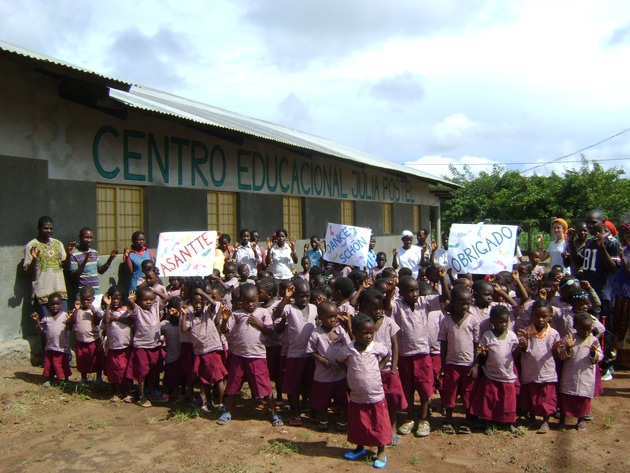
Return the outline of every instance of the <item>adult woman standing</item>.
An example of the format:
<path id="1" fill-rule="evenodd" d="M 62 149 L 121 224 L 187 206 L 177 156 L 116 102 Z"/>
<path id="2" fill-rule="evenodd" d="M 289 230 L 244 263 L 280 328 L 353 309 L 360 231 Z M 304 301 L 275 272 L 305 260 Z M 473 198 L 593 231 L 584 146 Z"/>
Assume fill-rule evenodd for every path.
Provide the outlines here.
<path id="1" fill-rule="evenodd" d="M 543 247 L 543 238 L 540 233 L 537 238 L 540 261 L 542 262 L 549 259 L 550 268 L 551 267 L 558 265 L 562 267 L 563 271 L 568 274 L 570 272 L 569 265 L 569 250 L 568 243 L 566 239 L 566 235 L 568 230 L 568 224 L 563 218 L 556 218 L 551 225 L 552 236 L 554 240 L 551 242 L 546 250 Z"/>
<path id="2" fill-rule="evenodd" d="M 401 235 L 402 246 L 398 249 L 394 248 L 392 252 L 393 254 L 393 268 L 397 270 L 400 268 L 409 268 L 412 272 L 413 279 L 417 279 L 423 257 L 421 247 L 413 245 L 413 233 L 408 230 L 404 230 Z"/>
<path id="3" fill-rule="evenodd" d="M 292 264 L 297 264 L 298 260 L 295 248 L 295 239 L 291 238 L 288 246 L 286 243 L 288 233 L 286 229 L 278 229 L 275 234 L 276 238 L 275 245 L 271 238 L 267 238 L 268 251 L 266 257 L 268 269 L 276 279 L 281 280 L 289 279 L 293 277 Z"/>
<path id="4" fill-rule="evenodd" d="M 150 260 L 154 265 L 155 261 L 153 252 L 145 246 L 146 242 L 146 237 L 142 231 L 137 231 L 133 233 L 131 238 L 132 244 L 130 248 L 125 248 L 123 261 L 128 271 L 131 275 L 131 279 L 129 287 L 129 291 L 134 291 L 137 289 L 138 279 L 143 277 L 142 264 L 144 260 Z"/>

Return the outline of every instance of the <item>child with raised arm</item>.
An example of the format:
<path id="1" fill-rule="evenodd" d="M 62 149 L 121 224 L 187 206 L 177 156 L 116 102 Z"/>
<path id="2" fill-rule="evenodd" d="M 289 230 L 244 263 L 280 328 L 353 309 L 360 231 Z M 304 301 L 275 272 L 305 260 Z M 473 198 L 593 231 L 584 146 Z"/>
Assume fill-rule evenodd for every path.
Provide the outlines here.
<path id="1" fill-rule="evenodd" d="M 546 434 L 549 430 L 549 419 L 557 410 L 557 395 L 556 391 L 557 375 L 555 358 L 562 343 L 557 331 L 550 327 L 549 322 L 553 313 L 552 306 L 547 300 L 541 299 L 534 302 L 531 309 L 531 325 L 526 329 L 519 329 L 519 338 L 525 341 L 521 359 L 521 385 L 519 401 L 522 410 L 530 413 L 530 418 L 533 427 L 537 415 L 544 419 L 538 430 L 538 434 Z"/>
<path id="2" fill-rule="evenodd" d="M 296 426 L 302 426 L 299 397 L 302 393 L 302 402 L 308 406 L 308 401 L 315 368 L 314 361 L 306 351 L 309 339 L 314 329 L 317 316 L 317 309 L 314 305 L 309 303 L 310 295 L 310 287 L 307 281 L 298 279 L 293 282 L 293 286 L 286 289 L 284 296 L 273 312 L 275 330 L 279 333 L 286 332 L 286 342 L 288 346 L 287 357 L 283 376 L 282 391 L 287 394 L 291 410 L 291 416 L 289 420 L 289 425 Z"/>
<path id="3" fill-rule="evenodd" d="M 99 325 L 104 313 L 99 309 L 95 308 L 93 304 L 95 296 L 94 288 L 90 286 L 80 288 L 79 295 L 80 300 L 75 302 L 75 307 L 70 322 L 73 326 L 77 340 L 76 345 L 77 369 L 81 374 L 80 386 L 84 385 L 88 382 L 87 375 L 90 373 L 96 373 L 96 384 L 103 384 L 102 373 L 104 366 L 105 356 L 100 333 Z"/>
<path id="4" fill-rule="evenodd" d="M 164 370 L 162 400 L 166 402 L 172 399 L 177 399 L 177 389 L 181 389 L 181 396 L 182 400 L 186 391 L 186 378 L 181 362 L 180 317 L 180 313 L 182 306 L 182 299 L 178 296 L 171 296 L 165 308 L 165 318 L 160 322 L 161 333 L 164 339 L 165 345 Z"/>
<path id="5" fill-rule="evenodd" d="M 428 325 L 428 312 L 440 309 L 440 296 L 436 294 L 429 294 L 421 295 L 418 282 L 413 276 L 402 276 L 398 284 L 399 296 L 393 299 L 395 286 L 388 282 L 385 306 L 386 314 L 390 314 L 401 330 L 397 334 L 400 353 L 398 363 L 401 381 L 408 405 L 408 421 L 399 427 L 398 432 L 404 435 L 414 432 L 415 437 L 427 437 L 430 433 L 430 426 L 428 420 L 428 413 L 429 401 L 434 392 L 434 378 L 430 352 Z M 421 403 L 419 417 L 414 408 L 414 395 L 416 391 L 419 395 Z M 446 271 L 441 267 L 441 272 L 444 295 L 450 294 L 445 279 Z"/>
<path id="6" fill-rule="evenodd" d="M 391 440 L 391 428 L 383 386 L 379 374 L 385 367 L 389 359 L 388 348 L 374 340 L 375 327 L 372 318 L 359 312 L 352 320 L 352 331 L 355 338 L 353 342 L 343 348 L 337 355 L 337 361 L 345 364 L 347 368 L 347 381 L 349 389 L 348 420 L 348 441 L 357 445 L 353 451 L 343 454 L 347 460 L 356 460 L 363 457 L 367 454 L 365 446 L 377 446 L 377 455 L 373 463 L 374 468 L 385 468 L 387 461 L 384 448 Z"/>
<path id="7" fill-rule="evenodd" d="M 451 290 L 451 301 L 446 310 L 447 314 L 440 323 L 438 338 L 441 343 L 442 372 L 440 376 L 443 380 L 441 400 L 446 412 L 446 416 L 442 426 L 442 431 L 446 434 L 455 434 L 455 429 L 453 425 L 453 412 L 458 394 L 461 398 L 463 406 L 466 412 L 466 420 L 458 429 L 459 434 L 471 434 L 470 404 L 474 381 L 471 370 L 475 357 L 479 340 L 479 320 L 469 312 L 472 296 L 469 287 L 458 285 Z"/>
<path id="8" fill-rule="evenodd" d="M 310 400 L 311 407 L 318 417 L 318 430 L 326 431 L 329 427 L 328 409 L 331 405 L 331 399 L 339 409 L 340 418 L 336 425 L 337 432 L 345 432 L 347 427 L 346 419 L 347 399 L 346 372 L 336 363 L 336 353 L 351 342 L 350 336 L 340 322 L 336 305 L 330 301 L 323 301 L 317 309 L 320 324 L 310 335 L 306 351 L 315 361 L 315 369 Z M 350 323 L 348 318 L 344 323 Z"/>
<path id="9" fill-rule="evenodd" d="M 313 235 L 310 239 L 310 249 L 308 244 L 304 244 L 304 252 L 303 256 L 308 258 L 310 262 L 310 266 L 315 267 L 321 267 L 321 258 L 323 257 L 323 253 L 321 247 L 321 241 L 317 235 Z"/>
<path id="10" fill-rule="evenodd" d="M 126 374 L 131 354 L 132 331 L 133 321 L 126 306 L 126 293 L 121 286 L 112 286 L 102 298 L 105 305 L 105 311 L 103 320 L 107 336 L 106 340 L 107 350 L 105 362 L 105 370 L 109 383 L 114 385 L 115 393 L 111 400 L 113 402 L 132 402 L 132 398 L 127 393 L 128 386 L 132 380 Z"/>
<path id="11" fill-rule="evenodd" d="M 235 404 L 236 396 L 240 391 L 245 381 L 249 384 L 253 398 L 265 398 L 271 413 L 273 427 L 283 426 L 282 419 L 277 415 L 269 373 L 267 368 L 265 348 L 262 337 L 263 333 L 271 334 L 273 330 L 270 319 L 266 311 L 258 306 L 258 292 L 255 285 L 245 284 L 239 287 L 239 308 L 233 312 L 225 306 L 221 311 L 221 332 L 227 335 L 231 355 L 225 392 L 227 399 L 227 409 L 216 422 L 220 425 L 225 425 L 230 422 Z"/>
<path id="12" fill-rule="evenodd" d="M 280 371 L 282 344 L 281 335 L 275 331 L 267 335 L 263 333 L 263 340 L 266 350 L 266 357 L 270 380 L 275 383 L 276 393 L 276 402 L 282 402 L 282 395 Z M 280 302 L 278 298 L 278 282 L 273 278 L 265 278 L 257 280 L 256 285 L 258 290 L 260 307 L 268 312 L 268 319 L 272 319 L 273 311 Z"/>
<path id="13" fill-rule="evenodd" d="M 596 365 L 603 357 L 599 341 L 592 335 L 593 319 L 591 315 L 585 312 L 577 312 L 574 317 L 575 339 L 572 334 L 565 336 L 559 352 L 559 359 L 564 360 L 559 385 L 561 414 L 560 421 L 560 430 L 566 429 L 566 417 L 577 418 L 576 428 L 581 431 L 586 429 L 585 417 L 591 412 L 591 400 L 595 393 Z"/>
<path id="14" fill-rule="evenodd" d="M 162 363 L 162 356 L 160 342 L 160 328 L 161 312 L 168 297 L 167 293 L 156 293 L 150 286 L 139 287 L 137 293 L 132 291 L 128 297 L 128 306 L 130 315 L 134 320 L 134 330 L 132 360 L 131 364 L 133 377 L 138 383 L 138 405 L 145 408 L 152 407 L 151 402 L 145 394 L 145 383 L 148 388 L 149 396 L 153 395 L 158 382 Z"/>
<path id="15" fill-rule="evenodd" d="M 223 400 L 227 371 L 223 363 L 222 354 L 223 348 L 216 321 L 216 317 L 221 308 L 221 304 L 216 302 L 200 288 L 197 288 L 190 301 L 189 305 L 180 318 L 180 328 L 182 332 L 190 331 L 195 357 L 193 372 L 193 381 L 200 383 L 202 388 L 202 400 L 201 413 L 209 413 L 209 407 L 213 405 L 212 400 L 212 387 L 217 385 L 219 400 L 218 409 L 223 410 Z"/>
<path id="16" fill-rule="evenodd" d="M 477 359 L 471 370 L 472 377 L 477 378 L 479 374 L 479 366 L 482 366 L 482 373 L 472 395 L 470 407 L 470 413 L 487 422 L 483 433 L 491 436 L 494 432 L 494 424 L 499 423 L 507 427 L 510 431 L 515 432 L 513 424 L 516 420 L 516 384 L 517 376 L 514 369 L 514 354 L 526 346 L 526 341 L 520 340 L 514 332 L 508 329 L 509 321 L 509 311 L 504 305 L 495 305 L 490 312 L 490 319 L 493 328 L 482 334 L 479 342 Z"/>
<path id="17" fill-rule="evenodd" d="M 400 438 L 396 433 L 398 411 L 407 409 L 408 405 L 398 371 L 398 364 L 399 354 L 397 333 L 401 330 L 392 317 L 387 317 L 384 312 L 385 298 L 381 291 L 371 288 L 363 292 L 360 299 L 360 311 L 373 319 L 375 331 L 374 340 L 387 348 L 390 359 L 381 372 L 381 377 L 391 425 L 391 435 L 390 446 L 396 446 L 400 444 Z"/>
<path id="18" fill-rule="evenodd" d="M 68 313 L 61 310 L 62 306 L 62 295 L 58 293 L 54 293 L 48 296 L 47 310 L 40 321 L 39 316 L 35 311 L 31 316 L 38 328 L 46 334 L 46 342 L 44 351 L 43 370 L 43 375 L 49 378 L 42 386 L 51 386 L 55 378 L 67 382 L 71 374 L 68 351 L 69 351 L 69 345 L 68 334 L 70 322 L 70 317 Z"/>

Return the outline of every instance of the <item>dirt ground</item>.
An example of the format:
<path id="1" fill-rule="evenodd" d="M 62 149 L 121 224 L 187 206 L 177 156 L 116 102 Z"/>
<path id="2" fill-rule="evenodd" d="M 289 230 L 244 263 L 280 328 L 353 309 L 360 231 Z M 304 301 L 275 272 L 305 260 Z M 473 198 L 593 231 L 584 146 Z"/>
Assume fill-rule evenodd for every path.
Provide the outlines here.
<path id="1" fill-rule="evenodd" d="M 256 411 L 251 400 L 242 399 L 231 423 L 222 427 L 215 424 L 218 413 L 202 419 L 194 408 L 175 405 L 161 405 L 146 409 L 132 404 L 114 404 L 109 401 L 111 395 L 106 387 L 78 389 L 75 383 L 65 389 L 42 386 L 41 370 L 26 363 L 0 359 L 2 379 L 0 386 L 0 472 L 121 472 L 188 472 L 219 471 L 231 473 L 244 472 L 281 472 L 362 471 L 371 470 L 371 463 L 366 461 L 349 462 L 341 457 L 349 447 L 345 435 L 334 432 L 319 433 L 309 421 L 302 428 L 290 427 L 273 428 L 264 412 Z M 403 437 L 401 446 L 387 449 L 388 459 L 387 471 L 510 472 L 600 471 L 629 472 L 628 442 L 630 438 L 630 371 L 618 371 L 614 380 L 605 384 L 605 395 L 594 400 L 594 418 L 586 432 L 553 430 L 544 436 L 520 427 L 517 435 L 499 431 L 490 437 L 478 432 L 467 436 L 442 434 L 438 430 L 441 420 L 438 414 L 431 419 L 433 433 L 427 438 Z"/>

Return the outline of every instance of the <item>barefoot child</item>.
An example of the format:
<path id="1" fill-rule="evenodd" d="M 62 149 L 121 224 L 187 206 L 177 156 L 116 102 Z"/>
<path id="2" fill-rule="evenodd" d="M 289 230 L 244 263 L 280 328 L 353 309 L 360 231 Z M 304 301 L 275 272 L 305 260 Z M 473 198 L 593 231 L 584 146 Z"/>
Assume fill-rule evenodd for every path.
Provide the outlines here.
<path id="1" fill-rule="evenodd" d="M 38 328 L 46 334 L 46 341 L 43 364 L 43 375 L 49 378 L 43 385 L 50 387 L 56 378 L 67 382 L 71 373 L 68 354 L 69 348 L 68 334 L 70 317 L 67 312 L 61 310 L 62 304 L 62 296 L 58 293 L 54 293 L 48 296 L 47 310 L 40 321 L 39 316 L 35 311 L 31 316 L 37 325 Z"/>
<path id="2" fill-rule="evenodd" d="M 337 356 L 337 361 L 344 363 L 347 367 L 347 379 L 350 392 L 348 410 L 348 441 L 357 445 L 354 450 L 343 455 L 346 459 L 355 460 L 363 457 L 367 454 L 365 446 L 377 446 L 377 456 L 372 464 L 374 468 L 385 468 L 387 461 L 384 449 L 391 440 L 391 427 L 382 383 L 379 373 L 386 365 L 389 360 L 388 349 L 383 345 L 374 341 L 374 321 L 365 314 L 359 313 L 352 319 L 352 331 L 355 337 L 355 341 L 343 348 Z"/>
<path id="3" fill-rule="evenodd" d="M 559 359 L 564 360 L 559 385 L 561 414 L 560 421 L 560 428 L 564 431 L 566 417 L 572 417 L 577 419 L 576 428 L 581 431 L 586 430 L 586 423 L 584 419 L 591 411 L 591 400 L 595 393 L 595 382 L 596 370 L 595 366 L 603 357 L 599 342 L 592 334 L 593 324 L 593 317 L 586 312 L 577 312 L 574 317 L 575 338 L 571 335 L 567 335 L 563 341 L 563 345 L 559 353 Z"/>
<path id="4" fill-rule="evenodd" d="M 345 432 L 347 427 L 346 419 L 347 403 L 347 397 L 346 374 L 344 370 L 336 361 L 336 355 L 341 349 L 349 344 L 351 340 L 345 329 L 339 322 L 337 307 L 332 301 L 323 301 L 318 308 L 318 317 L 320 324 L 311 334 L 306 351 L 315 361 L 315 369 L 310 400 L 311 407 L 319 419 L 318 430 L 326 431 L 329 427 L 328 409 L 331 405 L 331 399 L 339 409 L 340 416 L 336 426 L 337 432 Z M 350 322 L 347 318 L 345 322 Z"/>
<path id="5" fill-rule="evenodd" d="M 138 405 L 147 408 L 152 406 L 151 402 L 147 397 L 144 389 L 146 384 L 149 394 L 153 394 L 158 383 L 162 360 L 160 342 L 160 327 L 161 313 L 164 306 L 164 302 L 169 296 L 165 293 L 157 293 L 160 299 L 156 299 L 156 294 L 152 288 L 145 286 L 139 288 L 137 293 L 131 292 L 128 298 L 128 306 L 131 316 L 134 320 L 134 330 L 132 360 L 131 364 L 133 377 L 138 383 Z"/>
<path id="6" fill-rule="evenodd" d="M 180 328 L 183 332 L 190 331 L 195 357 L 193 372 L 193 380 L 202 384 L 202 400 L 201 413 L 209 413 L 209 408 L 212 404 L 212 388 L 215 384 L 218 388 L 219 402 L 218 408 L 223 410 L 223 399 L 225 388 L 225 379 L 227 372 L 222 359 L 223 345 L 216 324 L 216 315 L 220 312 L 221 304 L 216 302 L 199 287 L 192 296 L 190 305 L 187 311 L 183 313 L 180 319 Z"/>
<path id="7" fill-rule="evenodd" d="M 128 364 L 131 357 L 131 349 L 133 319 L 130 317 L 125 298 L 126 293 L 122 287 L 113 285 L 103 297 L 103 301 L 106 307 L 103 321 L 106 327 L 107 339 L 107 351 L 105 363 L 105 370 L 109 383 L 114 385 L 115 393 L 111 400 L 113 402 L 132 402 L 132 398 L 127 395 L 127 388 L 131 380 L 126 375 Z"/>
<path id="8" fill-rule="evenodd" d="M 446 434 L 455 434 L 453 423 L 453 410 L 459 393 L 466 413 L 466 421 L 458 429 L 459 434 L 471 434 L 470 404 L 474 381 L 471 370 L 475 357 L 479 340 L 479 320 L 469 312 L 472 296 L 470 289 L 462 285 L 458 285 L 452 288 L 451 301 L 447 309 L 447 314 L 440 324 L 438 338 L 441 342 L 442 372 L 440 376 L 443 380 L 442 393 L 442 404 L 446 411 L 446 416 L 442 426 L 442 431 Z"/>
<path id="9" fill-rule="evenodd" d="M 530 413 L 532 425 L 536 416 L 541 416 L 544 420 L 538 430 L 538 434 L 546 434 L 549 430 L 549 419 L 557 410 L 557 395 L 556 391 L 557 375 L 555 358 L 562 343 L 557 331 L 550 327 L 549 322 L 553 313 L 551 304 L 546 300 L 536 300 L 532 307 L 532 324 L 526 329 L 519 330 L 519 338 L 526 341 L 526 347 L 521 356 L 521 389 L 519 399 L 520 406 L 523 411 Z"/>
<path id="10" fill-rule="evenodd" d="M 509 311 L 504 305 L 497 305 L 490 310 L 490 319 L 493 328 L 482 334 L 479 343 L 477 360 L 471 369 L 472 378 L 477 378 L 479 366 L 482 365 L 482 373 L 472 395 L 470 413 L 487 422 L 483 434 L 492 435 L 494 431 L 494 423 L 500 423 L 508 427 L 511 431 L 515 429 L 512 424 L 516 421 L 516 389 L 515 384 L 517 377 L 514 370 L 514 354 L 519 351 L 519 340 L 514 332 L 508 330 L 509 318 Z"/>
<path id="11" fill-rule="evenodd" d="M 80 288 L 79 295 L 80 300 L 75 302 L 75 307 L 71 317 L 70 322 L 73 326 L 77 340 L 76 345 L 77 369 L 81 374 L 81 380 L 79 386 L 84 385 L 88 382 L 87 375 L 90 373 L 96 373 L 96 384 L 103 384 L 102 373 L 104 366 L 104 353 L 99 326 L 103 313 L 100 309 L 95 308 L 93 304 L 95 296 L 94 288 L 90 286 Z"/>
<path id="12" fill-rule="evenodd" d="M 275 405 L 272 388 L 267 367 L 265 347 L 262 337 L 263 332 L 269 334 L 273 331 L 270 318 L 265 310 L 258 307 L 258 292 L 255 285 L 246 283 L 238 288 L 240 308 L 233 312 L 225 306 L 221 312 L 221 332 L 227 336 L 231 355 L 225 392 L 227 399 L 227 409 L 216 422 L 220 425 L 226 425 L 231 419 L 235 404 L 236 396 L 240 391 L 245 381 L 249 384 L 253 398 L 265 398 L 271 412 L 273 427 L 283 426 L 282 419 L 276 413 Z"/>

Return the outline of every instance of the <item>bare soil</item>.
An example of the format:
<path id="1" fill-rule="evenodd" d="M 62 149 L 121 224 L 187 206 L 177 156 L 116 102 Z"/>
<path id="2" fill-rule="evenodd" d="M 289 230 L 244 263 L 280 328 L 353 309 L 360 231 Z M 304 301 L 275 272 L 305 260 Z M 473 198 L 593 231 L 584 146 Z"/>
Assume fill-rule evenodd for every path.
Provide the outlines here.
<path id="1" fill-rule="evenodd" d="M 242 399 L 232 421 L 226 426 L 216 426 L 217 413 L 201 418 L 193 407 L 180 405 L 159 405 L 146 409 L 136 405 L 110 402 L 111 394 L 107 386 L 78 389 L 75 382 L 67 388 L 42 387 L 41 369 L 13 360 L 0 360 L 0 472 L 144 472 L 271 472 L 372 471 L 371 461 L 346 461 L 341 456 L 352 446 L 347 443 L 345 435 L 334 432 L 318 432 L 314 423 L 305 422 L 305 427 L 272 428 L 266 412 L 256 410 L 251 399 Z M 628 472 L 630 467 L 628 448 L 630 437 L 630 371 L 618 371 L 614 380 L 605 383 L 605 394 L 593 401 L 594 418 L 584 433 L 571 429 L 563 433 L 555 429 L 544 436 L 520 426 L 518 435 L 498 430 L 492 437 L 477 433 L 470 435 L 446 435 L 439 432 L 440 415 L 431 418 L 432 432 L 428 438 L 403 437 L 401 445 L 387 450 L 388 460 L 387 471 L 510 472 L 551 472 L 562 471 L 599 472 Z"/>

